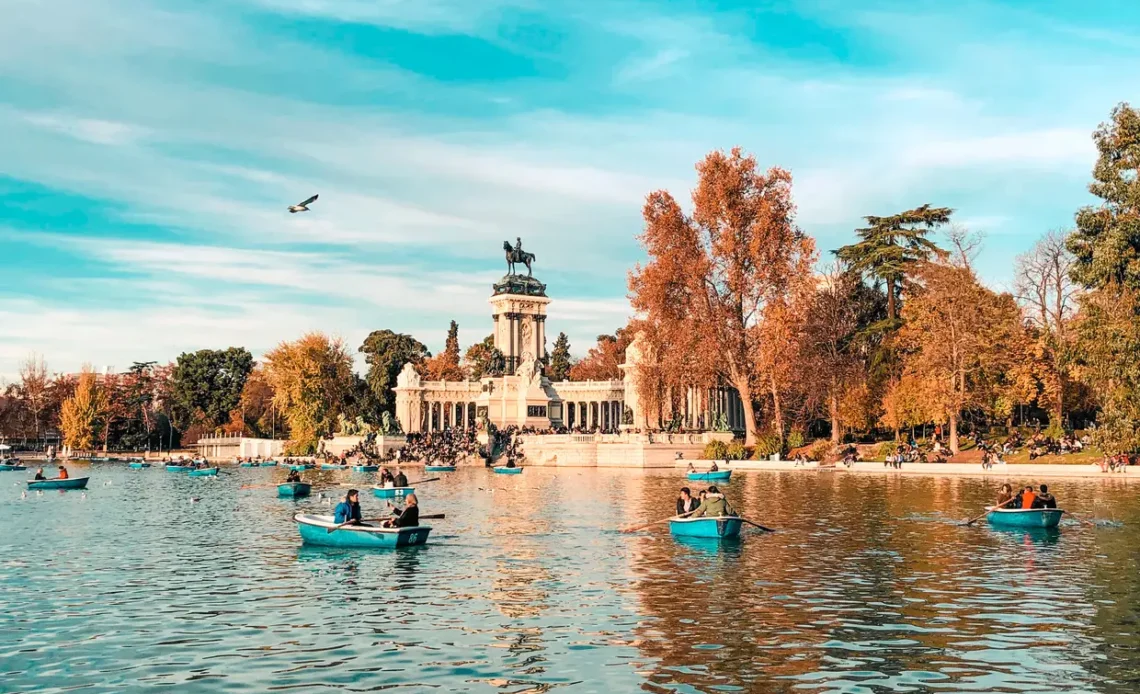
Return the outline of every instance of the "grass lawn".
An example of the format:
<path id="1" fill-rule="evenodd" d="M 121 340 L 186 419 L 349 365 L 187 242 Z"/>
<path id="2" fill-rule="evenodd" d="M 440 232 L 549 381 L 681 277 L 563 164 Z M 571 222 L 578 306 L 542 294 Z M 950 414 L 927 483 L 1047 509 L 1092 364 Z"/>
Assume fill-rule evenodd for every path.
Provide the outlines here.
<path id="1" fill-rule="evenodd" d="M 1098 452 L 1088 448 L 1080 453 L 1060 455 L 1045 455 L 1030 461 L 1028 450 L 1024 450 L 1004 457 L 1005 461 L 1009 464 L 1030 464 L 1081 465 L 1091 465 L 1095 463 L 1099 464 L 1103 456 Z"/>

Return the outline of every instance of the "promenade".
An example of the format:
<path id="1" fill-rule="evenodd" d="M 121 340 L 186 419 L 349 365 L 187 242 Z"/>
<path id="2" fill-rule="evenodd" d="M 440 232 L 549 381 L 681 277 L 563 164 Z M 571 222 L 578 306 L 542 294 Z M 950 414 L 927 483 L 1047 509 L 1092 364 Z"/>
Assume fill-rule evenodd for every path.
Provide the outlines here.
<path id="1" fill-rule="evenodd" d="M 1140 480 L 1140 469 L 1124 468 L 1124 472 L 1110 473 L 1102 472 L 1099 467 L 1089 464 L 1068 465 L 1062 464 L 1014 464 L 996 465 L 990 469 L 984 469 L 977 463 L 904 463 L 901 469 L 887 467 L 881 462 L 857 462 L 848 467 L 842 464 L 827 465 L 811 462 L 797 464 L 793 461 L 742 460 L 729 462 L 717 461 L 719 468 L 744 471 L 758 470 L 765 471 L 826 472 L 830 473 L 931 476 L 965 476 L 1020 480 L 1058 478 L 1098 478 L 1114 480 Z M 708 469 L 713 460 L 678 460 L 674 467 L 684 469 L 691 463 L 701 470 Z"/>

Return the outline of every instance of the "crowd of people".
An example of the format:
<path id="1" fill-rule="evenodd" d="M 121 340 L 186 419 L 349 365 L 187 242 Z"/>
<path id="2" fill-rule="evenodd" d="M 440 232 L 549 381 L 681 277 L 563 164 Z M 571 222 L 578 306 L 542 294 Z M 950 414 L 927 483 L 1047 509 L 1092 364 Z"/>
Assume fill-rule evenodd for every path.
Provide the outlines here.
<path id="1" fill-rule="evenodd" d="M 477 440 L 475 431 L 471 429 L 448 429 L 437 432 L 407 434 L 405 445 L 386 459 L 394 459 L 398 462 L 414 462 L 418 461 L 434 463 L 453 464 L 462 459 L 480 455 L 480 446 Z"/>

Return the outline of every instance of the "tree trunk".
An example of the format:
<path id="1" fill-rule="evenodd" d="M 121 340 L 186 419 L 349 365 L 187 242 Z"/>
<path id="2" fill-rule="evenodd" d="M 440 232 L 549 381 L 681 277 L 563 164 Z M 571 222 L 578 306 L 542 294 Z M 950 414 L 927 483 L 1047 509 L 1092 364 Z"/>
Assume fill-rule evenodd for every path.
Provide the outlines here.
<path id="1" fill-rule="evenodd" d="M 782 405 L 776 381 L 774 375 L 770 379 L 770 386 L 773 403 L 774 421 L 778 437 L 781 444 L 784 442 L 785 431 L 782 410 Z"/>
<path id="2" fill-rule="evenodd" d="M 831 423 L 831 443 L 836 446 L 839 445 L 841 437 L 841 426 L 839 420 L 839 403 L 837 395 L 833 390 L 829 398 L 829 411 Z"/>
<path id="3" fill-rule="evenodd" d="M 896 317 L 895 281 L 892 277 L 886 281 L 888 305 L 887 307 L 889 320 L 893 321 Z"/>
<path id="4" fill-rule="evenodd" d="M 957 455 L 959 451 L 958 424 L 958 414 L 955 412 L 951 412 L 949 419 L 949 426 L 950 430 L 949 437 L 949 446 L 952 454 Z"/>
<path id="5" fill-rule="evenodd" d="M 735 381 L 734 384 L 741 399 L 744 418 L 745 432 L 746 433 L 745 442 L 745 446 L 755 446 L 757 438 L 757 429 L 755 420 L 753 404 L 751 396 L 751 390 L 747 378 L 742 378 Z"/>

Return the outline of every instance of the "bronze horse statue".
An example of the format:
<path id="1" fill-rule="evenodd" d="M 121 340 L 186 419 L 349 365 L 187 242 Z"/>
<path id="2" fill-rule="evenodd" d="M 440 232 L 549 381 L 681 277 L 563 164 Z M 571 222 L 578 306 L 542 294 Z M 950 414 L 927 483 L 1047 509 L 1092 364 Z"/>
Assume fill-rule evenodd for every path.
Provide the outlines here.
<path id="1" fill-rule="evenodd" d="M 528 277 L 532 277 L 532 262 L 536 259 L 534 254 L 512 247 L 508 241 L 504 241 L 503 245 L 508 266 L 508 274 L 512 275 L 515 274 L 515 264 L 520 263 L 524 264 L 528 271 Z"/>

